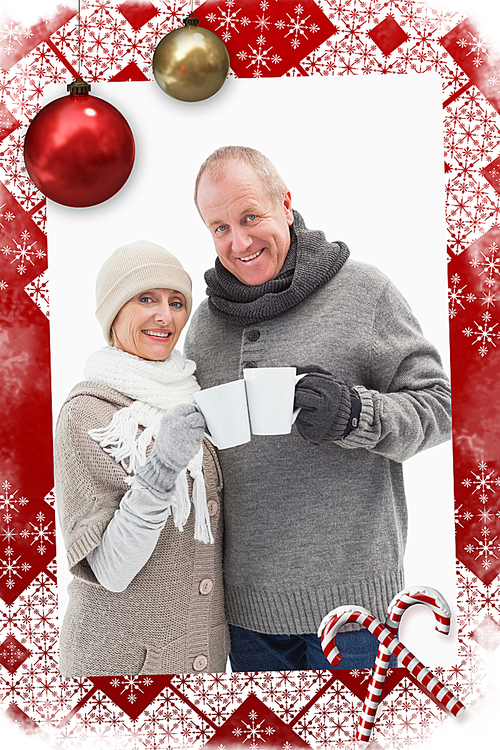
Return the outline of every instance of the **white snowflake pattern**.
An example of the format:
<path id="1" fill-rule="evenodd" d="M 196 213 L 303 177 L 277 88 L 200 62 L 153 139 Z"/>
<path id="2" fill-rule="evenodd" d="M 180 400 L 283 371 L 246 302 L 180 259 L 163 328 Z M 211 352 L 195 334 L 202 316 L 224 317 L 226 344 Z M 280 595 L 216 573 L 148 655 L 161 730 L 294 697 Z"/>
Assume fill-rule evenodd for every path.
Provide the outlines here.
<path id="1" fill-rule="evenodd" d="M 0 511 L 11 509 L 19 513 L 18 503 L 22 508 L 29 502 L 24 496 L 16 498 L 18 490 L 11 492 L 12 487 L 9 481 L 4 481 L 2 484 L 3 493 L 0 493 Z"/>
<path id="2" fill-rule="evenodd" d="M 3 540 L 8 543 L 4 551 L 4 557 L 0 561 L 0 578 L 6 578 L 5 584 L 9 589 L 13 589 L 17 581 L 22 579 L 21 573 L 27 573 L 31 568 L 30 563 L 21 560 L 21 556 L 15 548 L 16 537 L 25 542 L 32 537 L 31 546 L 36 545 L 37 552 L 41 555 L 46 553 L 49 543 L 54 550 L 55 531 L 52 520 L 47 522 L 45 514 L 41 510 L 36 514 L 34 522 L 28 520 L 28 525 L 18 531 L 20 520 L 14 513 L 19 514 L 21 509 L 28 505 L 28 498 L 18 495 L 18 490 L 13 490 L 11 483 L 7 480 L 2 483 L 2 491 L 0 495 L 0 511 L 4 511 L 2 517 L 4 524 L 0 530 Z"/>
<path id="3" fill-rule="evenodd" d="M 489 499 L 488 493 L 495 493 L 500 485 L 500 479 L 494 476 L 496 470 L 489 470 L 487 464 L 483 461 L 478 463 L 479 474 L 471 470 L 473 478 L 467 477 L 462 481 L 462 485 L 466 488 L 475 487 L 470 495 L 474 495 L 477 492 L 479 492 L 479 498 L 482 503 L 486 503 Z"/>
<path id="4" fill-rule="evenodd" d="M 272 57 L 270 55 L 272 48 L 264 49 L 260 46 L 256 49 L 249 44 L 248 45 L 250 52 L 243 51 L 237 54 L 240 59 L 244 61 L 249 60 L 247 68 L 254 66 L 254 70 L 253 73 L 254 77 L 260 77 L 262 74 L 262 68 L 270 69 L 269 63 L 272 64 L 276 56 Z"/>
<path id="5" fill-rule="evenodd" d="M 491 254 L 487 255 L 481 251 L 483 259 L 482 261 L 477 258 L 469 262 L 475 269 L 482 265 L 483 269 L 479 274 L 480 277 L 487 273 L 487 279 L 484 281 L 490 281 L 490 287 L 495 281 L 495 276 L 500 276 L 500 258 L 498 255 L 499 247 L 497 243 L 493 242 L 488 248 Z"/>
<path id="6" fill-rule="evenodd" d="M 250 740 L 249 748 L 255 748 L 255 750 L 259 748 L 258 742 L 261 741 L 265 743 L 266 739 L 262 735 L 264 732 L 268 737 L 275 733 L 275 729 L 271 726 L 263 727 L 265 720 L 263 720 L 257 723 L 258 715 L 256 711 L 252 710 L 249 714 L 249 718 L 250 724 L 242 720 L 240 721 L 244 728 L 239 727 L 233 728 L 233 735 L 236 737 L 240 737 L 245 736 L 241 743 L 243 744 L 248 740 Z"/>
<path id="7" fill-rule="evenodd" d="M 489 309 L 490 305 L 495 307 L 496 297 L 496 293 L 495 293 L 490 290 L 488 291 L 483 293 L 482 305 L 486 305 Z"/>
<path id="8" fill-rule="evenodd" d="M 485 58 L 489 57 L 488 48 L 488 40 L 479 35 L 477 37 L 469 31 L 468 34 L 471 39 L 462 38 L 457 42 L 458 46 L 464 49 L 469 46 L 470 50 L 466 56 L 475 55 L 473 59 L 473 63 L 475 67 L 479 67 L 484 61 L 483 57 Z"/>
<path id="9" fill-rule="evenodd" d="M 19 45 L 21 44 L 22 28 L 20 24 L 16 24 L 12 21 L 8 24 L 0 20 L 0 42 L 6 42 L 4 49 L 8 55 L 12 54 L 15 48 L 14 42 Z"/>
<path id="10" fill-rule="evenodd" d="M 13 558 L 13 551 L 11 548 L 7 548 L 6 553 L 6 559 L 0 559 L 0 579 L 7 575 L 6 585 L 10 590 L 14 587 L 16 582 L 14 577 L 16 576 L 21 580 L 20 570 L 23 572 L 27 572 L 31 567 L 29 563 L 20 563 L 21 555 L 14 559 Z"/>
<path id="11" fill-rule="evenodd" d="M 265 17 L 264 12 L 260 18 L 259 18 L 254 22 L 259 30 L 262 32 L 264 31 L 269 30 L 270 21 L 270 17 Z"/>
<path id="12" fill-rule="evenodd" d="M 465 294 L 464 291 L 467 287 L 467 283 L 460 287 L 461 278 L 458 274 L 454 274 L 451 278 L 452 287 L 448 289 L 449 313 L 450 318 L 455 318 L 458 312 L 457 306 L 463 309 L 465 309 L 463 302 L 465 300 L 469 303 L 475 301 L 476 297 L 473 293 L 469 293 Z"/>
<path id="13" fill-rule="evenodd" d="M 3 221 L 8 222 L 13 221 L 11 220 L 15 219 L 15 215 L 12 211 L 8 210 L 3 213 L 0 213 L 0 226 L 5 229 L 5 223 L 4 225 Z M 3 209 L 6 204 L 5 203 L 0 206 L 0 211 Z"/>
<path id="14" fill-rule="evenodd" d="M 9 284 L 4 280 L 0 280 L 0 291 L 2 291 L 8 288 L 9 286 Z"/>
<path id="15" fill-rule="evenodd" d="M 141 686 L 148 687 L 153 684 L 153 680 L 149 677 L 143 677 L 135 675 L 130 676 L 126 676 L 122 678 L 113 678 L 110 684 L 115 688 L 122 687 L 121 694 L 128 692 L 127 699 L 129 703 L 134 704 L 137 700 L 137 692 L 144 694 L 144 691 Z"/>
<path id="16" fill-rule="evenodd" d="M 487 344 L 491 344 L 496 348 L 495 339 L 499 338 L 499 334 L 496 330 L 498 323 L 491 325 L 490 326 L 486 320 L 482 326 L 474 320 L 474 325 L 476 326 L 476 330 L 474 330 L 469 326 L 465 328 L 462 332 L 467 338 L 475 337 L 471 343 L 472 345 L 479 344 L 478 351 L 483 358 L 489 351 Z"/>
<path id="17" fill-rule="evenodd" d="M 237 17 L 241 10 L 241 7 L 232 12 L 232 6 L 235 4 L 229 0 L 225 4 L 227 10 L 223 10 L 220 6 L 216 6 L 220 15 L 217 16 L 214 11 L 207 15 L 207 19 L 213 24 L 218 23 L 215 29 L 216 34 L 222 29 L 227 41 L 231 38 L 231 30 L 239 31 L 237 24 L 242 21 Z"/>
<path id="18" fill-rule="evenodd" d="M 17 249 L 13 250 L 10 248 L 1 249 L 3 253 L 9 255 L 13 252 L 15 257 L 11 260 L 11 264 L 18 262 L 17 270 L 20 275 L 23 275 L 27 269 L 27 261 L 34 267 L 34 263 L 32 259 L 33 256 L 38 259 L 45 257 L 45 252 L 38 248 L 34 251 L 33 249 L 37 242 L 36 240 L 29 245 L 30 233 L 25 229 L 20 235 L 21 244 L 14 239 L 13 242 Z"/>
<path id="19" fill-rule="evenodd" d="M 463 524 L 461 523 L 461 519 L 468 521 L 473 520 L 474 514 L 468 510 L 463 512 L 461 512 L 463 505 L 461 504 L 455 507 L 454 513 L 455 519 L 455 525 L 464 528 Z"/>
<path id="20" fill-rule="evenodd" d="M 31 544 L 31 546 L 38 543 L 37 551 L 43 555 L 46 551 L 45 541 L 53 545 L 53 541 L 50 537 L 55 535 L 55 528 L 50 528 L 52 525 L 52 521 L 44 525 L 45 515 L 41 512 L 37 514 L 36 519 L 38 526 L 30 521 L 29 524 L 32 527 L 33 531 L 29 531 L 29 535 L 33 537 Z"/>
<path id="21" fill-rule="evenodd" d="M 475 559 L 483 558 L 481 563 L 483 568 L 487 571 L 491 566 L 493 557 L 496 561 L 499 557 L 494 553 L 500 551 L 500 544 L 495 544 L 497 537 L 496 535 L 491 541 L 486 539 L 482 540 L 475 538 L 474 539 L 477 545 L 470 543 L 465 547 L 465 551 L 469 554 L 477 553 Z"/>
<path id="22" fill-rule="evenodd" d="M 319 30 L 319 26 L 315 23 L 309 24 L 307 23 L 311 16 L 309 15 L 302 17 L 304 10 L 300 4 L 294 8 L 295 18 L 290 13 L 286 13 L 288 20 L 282 19 L 278 20 L 275 24 L 279 30 L 289 29 L 284 38 L 292 37 L 290 43 L 293 49 L 297 49 L 301 43 L 301 38 L 308 39 L 308 32 L 314 34 Z"/>

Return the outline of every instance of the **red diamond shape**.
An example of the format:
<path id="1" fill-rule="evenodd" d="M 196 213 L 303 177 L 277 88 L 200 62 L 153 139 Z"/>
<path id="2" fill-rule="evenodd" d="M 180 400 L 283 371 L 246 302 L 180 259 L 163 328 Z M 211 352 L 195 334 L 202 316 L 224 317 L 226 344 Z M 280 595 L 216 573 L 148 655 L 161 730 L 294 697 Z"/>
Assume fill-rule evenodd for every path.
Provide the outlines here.
<path id="1" fill-rule="evenodd" d="M 395 20 L 393 17 L 389 16 L 368 33 L 368 35 L 386 56 L 392 53 L 395 49 L 408 40 L 408 36 Z"/>
<path id="2" fill-rule="evenodd" d="M 282 0 L 273 3 L 248 0 L 238 2 L 215 0 L 207 0 L 194 10 L 200 26 L 213 32 L 225 43 L 230 59 L 230 67 L 238 77 L 278 77 L 283 75 L 324 42 L 338 30 L 313 0 L 301 0 L 300 4 L 293 0 Z"/>
<path id="3" fill-rule="evenodd" d="M 4 715 L 8 718 L 22 730 L 27 734 L 37 734 L 39 737 L 38 725 L 14 703 L 12 703 L 7 710 Z"/>
<path id="4" fill-rule="evenodd" d="M 110 82 L 144 81 L 147 81 L 148 79 L 140 69 L 135 62 L 130 62 L 128 65 L 111 78 L 110 77 Z"/>
<path id="5" fill-rule="evenodd" d="M 500 157 L 496 159 L 481 171 L 483 175 L 493 187 L 497 193 L 500 193 Z"/>
<path id="6" fill-rule="evenodd" d="M 475 24 L 472 18 L 466 18 L 463 22 L 457 25 L 440 40 L 443 46 L 468 77 L 477 87 L 495 109 L 500 113 L 500 92 L 497 81 L 498 77 L 499 57 L 498 52 Z"/>
<path id="7" fill-rule="evenodd" d="M 134 29 L 138 30 L 145 24 L 158 14 L 158 10 L 150 3 L 143 0 L 126 0 L 126 2 L 119 6 L 118 9 Z"/>
<path id="8" fill-rule="evenodd" d="M 103 692 L 134 721 L 172 680 L 172 675 L 138 675 L 136 676 L 94 677 L 90 678 L 96 687 Z"/>
<path id="9" fill-rule="evenodd" d="M 487 651 L 492 652 L 500 645 L 500 625 L 488 615 L 473 632 L 473 639 Z"/>
<path id="10" fill-rule="evenodd" d="M 0 663 L 12 674 L 16 671 L 21 664 L 27 659 L 31 652 L 16 640 L 14 636 L 9 635 L 6 639 L 0 646 Z"/>
<path id="11" fill-rule="evenodd" d="M 205 745 L 204 748 L 219 748 L 224 747 L 232 749 L 254 747 L 266 747 L 270 749 L 285 748 L 293 748 L 293 750 L 310 749 L 309 745 L 252 693 L 217 731 Z"/>
<path id="12" fill-rule="evenodd" d="M 55 555 L 55 515 L 54 510 L 44 502 L 30 500 L 26 506 L 14 506 L 18 496 L 10 490 L 5 490 L 3 496 L 4 500 L 7 496 L 12 499 L 11 508 L 7 514 L 11 519 L 5 528 L 16 533 L 14 539 L 4 551 L 0 561 L 5 572 L 0 579 L 0 597 L 8 604 L 12 604 L 21 593 L 48 564 Z"/>
<path id="13" fill-rule="evenodd" d="M 36 722 L 20 709 L 15 703 L 11 703 L 9 707 L 5 712 L 3 716 L 10 720 L 20 731 L 24 736 L 31 738 L 26 744 L 22 738 L 18 741 L 18 747 L 32 745 L 38 747 L 49 747 L 53 750 L 62 750 L 61 746 L 51 737 L 50 739 L 47 734 L 38 726 Z M 36 741 L 32 744 L 32 738 Z"/>

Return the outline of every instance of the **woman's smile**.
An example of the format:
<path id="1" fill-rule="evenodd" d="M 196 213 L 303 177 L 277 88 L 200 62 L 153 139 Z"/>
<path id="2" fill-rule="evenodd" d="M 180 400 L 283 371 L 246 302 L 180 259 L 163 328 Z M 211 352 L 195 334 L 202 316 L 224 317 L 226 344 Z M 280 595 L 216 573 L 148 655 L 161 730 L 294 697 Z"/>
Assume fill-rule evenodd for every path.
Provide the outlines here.
<path id="1" fill-rule="evenodd" d="M 172 335 L 171 331 L 157 330 L 145 330 L 141 331 L 146 335 L 149 336 L 161 338 L 165 338 L 165 339 L 171 336 Z"/>

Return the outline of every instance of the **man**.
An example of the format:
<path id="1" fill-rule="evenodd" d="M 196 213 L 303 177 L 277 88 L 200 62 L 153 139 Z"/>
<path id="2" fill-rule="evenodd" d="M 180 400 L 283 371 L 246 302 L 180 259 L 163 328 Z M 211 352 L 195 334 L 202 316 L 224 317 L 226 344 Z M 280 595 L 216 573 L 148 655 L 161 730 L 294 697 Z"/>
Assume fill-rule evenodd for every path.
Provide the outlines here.
<path id="1" fill-rule="evenodd" d="M 308 230 L 300 214 L 292 210 L 290 192 L 270 161 L 256 150 L 230 146 L 215 151 L 200 168 L 194 193 L 199 213 L 211 233 L 218 258 L 206 275 L 208 297 L 196 312 L 186 339 L 186 355 L 195 360 L 201 388 L 241 378 L 243 367 L 299 366 L 307 374 L 296 386 L 295 406 L 301 409 L 290 436 L 252 436 L 250 443 L 219 452 L 225 487 L 225 530 L 224 563 L 226 608 L 231 630 L 231 666 L 234 671 L 330 668 L 315 632 L 328 611 L 342 604 L 362 605 L 382 621 L 392 597 L 403 588 L 403 564 L 407 517 L 401 464 L 407 457 L 450 438 L 450 388 L 437 351 L 425 338 L 407 303 L 391 282 L 377 268 L 351 260 L 343 242 L 327 242 L 322 232 Z M 342 668 L 372 667 L 378 643 L 368 631 L 349 624 L 338 637 Z"/>

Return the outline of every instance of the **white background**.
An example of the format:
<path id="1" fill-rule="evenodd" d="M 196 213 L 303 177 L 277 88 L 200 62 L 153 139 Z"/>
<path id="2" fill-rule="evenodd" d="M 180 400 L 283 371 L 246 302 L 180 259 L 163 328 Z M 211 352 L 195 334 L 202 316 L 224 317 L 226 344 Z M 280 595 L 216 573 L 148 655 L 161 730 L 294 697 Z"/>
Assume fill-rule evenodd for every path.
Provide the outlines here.
<path id="1" fill-rule="evenodd" d="M 125 188 L 112 199 L 92 209 L 74 210 L 49 202 L 48 223 L 51 308 L 51 343 L 54 416 L 72 386 L 81 379 L 88 354 L 105 343 L 94 315 L 94 287 L 97 270 L 118 245 L 142 238 L 163 244 L 180 258 L 194 280 L 194 306 L 205 296 L 203 273 L 216 258 L 210 237 L 196 211 L 192 197 L 196 172 L 204 159 L 216 146 L 231 143 L 256 146 L 270 157 L 291 189 L 293 202 L 310 228 L 324 229 L 328 239 L 341 239 L 349 245 L 352 257 L 373 263 L 386 272 L 405 294 L 428 336 L 441 352 L 448 369 L 448 332 L 443 173 L 441 77 L 430 75 L 299 79 L 229 80 L 216 98 L 194 105 L 177 102 L 166 97 L 155 83 L 104 84 L 92 86 L 92 94 L 113 103 L 124 115 L 133 129 L 137 148 L 136 166 Z M 453 606 L 455 599 L 455 564 L 451 452 L 451 442 L 409 460 L 405 466 L 410 521 L 406 568 L 406 585 L 420 584 L 435 587 Z M 430 613 L 419 606 L 404 616 L 401 639 L 428 665 L 453 665 L 456 661 L 456 627 L 448 638 L 434 632 Z M 59 544 L 59 582 L 65 587 L 63 545 Z M 48 98 L 62 95 L 59 86 L 45 89 Z"/>

